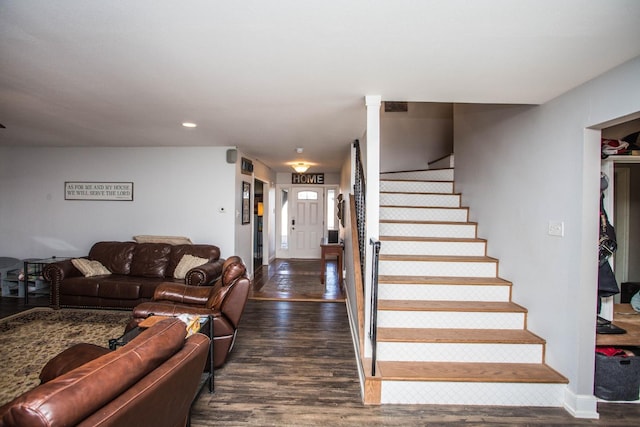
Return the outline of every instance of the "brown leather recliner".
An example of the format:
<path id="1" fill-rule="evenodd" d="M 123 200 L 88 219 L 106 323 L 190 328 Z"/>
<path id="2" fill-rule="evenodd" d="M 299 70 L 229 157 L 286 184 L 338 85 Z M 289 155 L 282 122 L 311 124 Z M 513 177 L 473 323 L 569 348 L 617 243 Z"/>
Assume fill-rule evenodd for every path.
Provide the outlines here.
<path id="1" fill-rule="evenodd" d="M 217 368 L 223 365 L 232 349 L 236 337 L 238 326 L 248 298 L 251 282 L 247 275 L 246 267 L 239 256 L 232 256 L 225 261 L 222 268 L 222 277 L 212 286 L 192 286 L 175 283 L 162 283 L 157 287 L 152 301 L 141 303 L 133 309 L 133 317 L 127 327 L 128 331 L 150 315 L 167 316 L 176 316 L 182 314 L 209 315 L 213 316 L 214 342 L 214 367 Z"/>
<path id="2" fill-rule="evenodd" d="M 199 385 L 209 350 L 210 340 L 202 334 L 195 334 L 186 339 L 186 325 L 178 319 L 166 319 L 152 326 L 124 346 L 114 351 L 85 344 L 80 344 L 66 350 L 49 361 L 41 373 L 42 384 L 17 397 L 0 408 L 0 426 L 51 426 L 55 425 L 102 426 L 183 426 L 187 424 L 190 408 Z"/>

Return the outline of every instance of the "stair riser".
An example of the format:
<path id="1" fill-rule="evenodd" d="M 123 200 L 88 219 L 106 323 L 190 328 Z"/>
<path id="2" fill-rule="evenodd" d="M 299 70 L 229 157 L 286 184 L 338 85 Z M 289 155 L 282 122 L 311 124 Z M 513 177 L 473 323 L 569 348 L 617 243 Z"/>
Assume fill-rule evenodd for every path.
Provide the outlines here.
<path id="1" fill-rule="evenodd" d="M 508 383 L 456 382 L 391 381 L 383 381 L 381 387 L 381 404 L 441 404 L 466 405 L 532 406 L 561 407 L 564 402 L 564 394 L 567 387 L 563 384 Z"/>
<path id="2" fill-rule="evenodd" d="M 379 226 L 380 234 L 382 236 L 424 237 L 439 238 L 476 238 L 477 228 L 475 224 L 425 224 L 403 223 L 389 223 L 381 222 Z"/>
<path id="3" fill-rule="evenodd" d="M 411 179 L 416 180 L 439 181 L 454 181 L 454 169 L 433 169 L 435 170 L 415 171 L 392 173 L 380 173 L 380 179 Z"/>
<path id="4" fill-rule="evenodd" d="M 486 255 L 486 247 L 485 242 L 480 241 L 476 242 L 433 242 L 411 241 L 381 241 L 381 254 L 388 255 L 432 255 L 436 256 L 440 255 L 445 256 L 482 256 Z"/>
<path id="5" fill-rule="evenodd" d="M 494 262 L 443 262 L 437 261 L 433 262 L 427 261 L 390 261 L 380 260 L 379 265 L 379 275 L 421 276 L 465 277 L 497 277 L 497 264 Z"/>
<path id="6" fill-rule="evenodd" d="M 445 362 L 490 363 L 543 363 L 543 346 L 539 344 L 508 344 L 486 343 L 402 343 L 378 342 L 377 349 L 377 360 L 384 361 Z"/>
<path id="7" fill-rule="evenodd" d="M 378 310 L 378 327 L 385 327 L 412 328 L 435 328 L 439 329 L 444 328 L 477 329 L 524 329 L 525 323 L 525 313 L 463 312 L 408 311 Z"/>
<path id="8" fill-rule="evenodd" d="M 432 207 L 449 207 L 456 208 L 461 206 L 459 195 L 429 194 L 418 194 L 396 193 L 380 193 L 380 206 L 409 206 Z"/>
<path id="9" fill-rule="evenodd" d="M 390 207 L 381 207 L 379 214 L 381 220 L 417 221 L 452 222 L 468 222 L 468 210 L 464 208 L 424 208 L 416 207 L 412 208 Z"/>
<path id="10" fill-rule="evenodd" d="M 420 193 L 433 193 L 452 194 L 454 189 L 453 182 L 441 181 L 438 182 L 434 181 L 380 181 L 380 192 L 397 192 Z"/>
<path id="11" fill-rule="evenodd" d="M 506 302 L 510 301 L 510 286 L 504 286 L 461 285 L 435 285 L 427 284 L 423 285 L 413 284 L 408 285 L 402 284 L 379 284 L 379 299 L 384 300 L 411 300 L 416 301 L 423 300 L 446 301 L 471 301 L 494 302 Z"/>

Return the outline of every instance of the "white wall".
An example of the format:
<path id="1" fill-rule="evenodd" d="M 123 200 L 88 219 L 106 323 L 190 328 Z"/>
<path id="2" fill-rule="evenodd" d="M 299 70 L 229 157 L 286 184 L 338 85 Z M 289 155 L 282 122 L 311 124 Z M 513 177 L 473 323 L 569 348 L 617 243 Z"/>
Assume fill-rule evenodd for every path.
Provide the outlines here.
<path id="1" fill-rule="evenodd" d="M 380 124 L 380 171 L 384 172 L 405 170 L 428 169 L 428 163 L 441 158 L 451 153 L 453 148 L 453 105 L 448 103 L 409 103 L 407 112 L 385 112 L 381 107 Z"/>
<path id="2" fill-rule="evenodd" d="M 513 299 L 529 309 L 528 327 L 547 340 L 546 358 L 549 364 L 569 378 L 567 406 L 576 413 L 595 411 L 595 401 L 592 397 L 596 302 L 597 260 L 596 250 L 599 183 L 599 132 L 585 130 L 592 126 L 604 127 L 604 123 L 640 110 L 640 57 L 541 106 L 455 105 L 454 122 L 456 165 L 456 190 L 462 192 L 464 205 L 471 206 L 471 220 L 479 222 L 479 237 L 489 237 L 488 254 L 500 259 L 500 276 L 514 282 Z M 547 234 L 549 220 L 565 221 L 565 237 L 555 237 Z"/>
<path id="3" fill-rule="evenodd" d="M 20 258 L 35 257 L 86 255 L 93 242 L 104 240 L 131 240 L 137 234 L 183 235 L 191 238 L 194 243 L 209 243 L 220 246 L 223 258 L 232 255 L 236 252 L 235 230 L 236 220 L 234 215 L 239 191 L 234 184 L 236 165 L 226 163 L 226 147 L 103 148 L 71 147 L 44 148 L 40 147 L 0 147 L 0 255 Z M 64 181 L 122 181 L 134 183 L 134 201 L 68 201 L 64 199 Z"/>

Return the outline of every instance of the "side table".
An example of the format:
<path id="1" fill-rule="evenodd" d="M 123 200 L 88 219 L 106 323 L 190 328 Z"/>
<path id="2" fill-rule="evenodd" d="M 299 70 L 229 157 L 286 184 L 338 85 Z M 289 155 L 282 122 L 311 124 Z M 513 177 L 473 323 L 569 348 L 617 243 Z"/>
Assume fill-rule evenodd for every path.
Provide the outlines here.
<path id="1" fill-rule="evenodd" d="M 337 267 L 338 279 L 340 287 L 342 288 L 343 280 L 342 268 L 343 246 L 341 243 L 330 244 L 323 240 L 321 244 L 321 283 L 325 283 L 326 260 L 327 256 L 337 256 Z"/>
<path id="2" fill-rule="evenodd" d="M 60 258 L 55 256 L 41 259 L 39 258 L 31 258 L 23 260 L 23 276 L 24 298 L 25 305 L 28 304 L 29 284 L 32 281 L 37 288 L 37 282 L 42 280 L 42 269 L 48 264 L 58 261 L 69 259 L 65 257 Z"/>
<path id="3" fill-rule="evenodd" d="M 199 327 L 196 332 L 202 333 L 210 337 L 208 362 L 209 366 L 205 368 L 205 372 L 203 372 L 200 385 L 196 394 L 194 401 L 202 389 L 203 385 L 207 382 L 209 393 L 214 393 L 214 383 L 215 379 L 214 374 L 214 361 L 213 357 L 214 353 L 214 344 L 213 315 L 200 315 L 201 318 Z M 144 331 L 146 327 L 137 326 L 137 327 L 131 329 L 119 337 L 108 339 L 108 345 L 110 350 L 116 350 L 117 347 L 125 345 Z M 158 317 L 164 318 L 162 315 Z M 208 367 L 208 373 L 206 370 Z"/>

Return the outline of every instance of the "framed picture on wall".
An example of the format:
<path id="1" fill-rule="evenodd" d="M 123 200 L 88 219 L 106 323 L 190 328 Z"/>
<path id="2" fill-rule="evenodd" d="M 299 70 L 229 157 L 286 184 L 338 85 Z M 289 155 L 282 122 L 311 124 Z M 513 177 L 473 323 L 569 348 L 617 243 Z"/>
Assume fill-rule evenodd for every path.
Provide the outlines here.
<path id="1" fill-rule="evenodd" d="M 242 184 L 242 207 L 241 224 L 249 224 L 250 222 L 251 215 L 250 202 L 250 198 L 251 184 L 243 181 Z"/>

